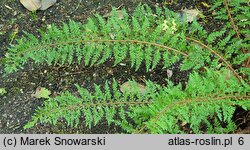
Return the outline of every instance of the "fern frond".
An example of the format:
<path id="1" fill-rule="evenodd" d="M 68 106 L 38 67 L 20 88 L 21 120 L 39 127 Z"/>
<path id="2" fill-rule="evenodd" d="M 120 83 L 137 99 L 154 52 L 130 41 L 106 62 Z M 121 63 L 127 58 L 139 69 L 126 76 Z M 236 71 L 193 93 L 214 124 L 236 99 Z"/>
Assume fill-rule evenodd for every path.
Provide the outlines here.
<path id="1" fill-rule="evenodd" d="M 203 122 L 206 122 L 206 124 L 212 124 L 208 119 L 211 117 L 218 117 L 218 121 L 227 123 L 228 124 L 232 124 L 231 119 L 235 110 L 235 106 L 244 104 L 249 103 L 250 97 L 246 94 L 250 89 L 249 85 L 246 82 L 243 86 L 235 83 L 237 79 L 233 77 L 229 80 L 225 78 L 226 72 L 222 73 L 216 72 L 217 71 L 206 70 L 205 76 L 201 77 L 198 73 L 194 73 L 191 75 L 185 91 L 182 91 L 181 86 L 173 86 L 173 84 L 169 83 L 168 87 L 163 88 L 159 91 L 158 96 L 154 99 L 153 103 L 146 107 L 142 107 L 140 110 L 135 110 L 138 114 L 137 118 L 142 117 L 149 120 L 144 122 L 144 126 L 138 128 L 137 132 L 164 133 L 182 133 L 180 126 L 179 127 L 178 122 L 181 122 L 185 124 L 188 124 L 194 133 L 200 133 L 200 127 Z M 150 109 L 145 113 L 141 113 L 146 109 Z M 214 129 L 212 133 L 216 133 Z M 222 131 L 224 129 L 220 126 Z"/>
<path id="2" fill-rule="evenodd" d="M 201 133 L 200 127 L 202 123 L 206 123 L 208 127 L 207 132 L 216 133 L 220 131 L 223 133 L 232 131 L 234 126 L 231 120 L 236 106 L 243 106 L 247 111 L 250 107 L 249 102 L 250 98 L 247 93 L 250 89 L 248 83 L 238 84 L 236 77 L 232 76 L 228 79 L 226 76 L 229 70 L 221 71 L 215 71 L 207 69 L 203 77 L 197 73 L 191 74 L 189 81 L 185 90 L 183 92 L 181 85 L 175 86 L 169 81 L 167 87 L 162 87 L 149 81 L 146 82 L 146 88 L 145 93 L 141 93 L 134 81 L 130 82 L 134 89 L 121 93 L 118 89 L 118 84 L 114 79 L 111 86 L 106 82 L 103 88 L 95 84 L 95 92 L 92 94 L 87 90 L 77 85 L 76 84 L 80 97 L 68 92 L 64 92 L 61 96 L 57 96 L 46 101 L 44 107 L 38 109 L 30 122 L 24 127 L 27 128 L 34 126 L 37 122 L 55 124 L 59 118 L 64 118 L 67 122 L 69 126 L 78 126 L 80 115 L 84 115 L 86 125 L 90 127 L 99 123 L 101 119 L 105 118 L 109 124 L 113 123 L 120 126 L 128 132 L 133 132 L 164 133 L 184 133 L 178 124 L 178 122 L 189 125 L 193 133 Z M 219 120 L 217 124 L 213 124 L 208 119 L 213 118 Z M 218 123 L 223 122 L 228 125 L 225 129 Z M 132 119 L 136 125 L 130 124 Z"/>
<path id="3" fill-rule="evenodd" d="M 129 96 L 122 97 L 122 93 L 118 90 L 118 86 L 117 82 L 113 79 L 112 88 L 110 89 L 108 84 L 106 81 L 104 90 L 101 90 L 101 86 L 95 85 L 95 91 L 93 94 L 84 88 L 83 88 L 78 85 L 76 85 L 80 96 L 76 96 L 76 95 L 67 91 L 62 93 L 60 96 L 56 96 L 55 98 L 51 98 L 45 101 L 43 108 L 38 108 L 35 114 L 30 122 L 26 124 L 25 128 L 29 128 L 35 125 L 38 121 L 42 123 L 48 123 L 56 125 L 59 118 L 64 118 L 69 126 L 77 126 L 80 121 L 81 114 L 83 114 L 85 119 L 85 123 L 90 129 L 92 125 L 99 123 L 102 118 L 105 118 L 109 124 L 115 123 L 115 115 L 119 115 L 124 122 L 126 119 L 126 112 L 130 110 L 124 110 L 125 106 L 131 109 L 132 108 L 141 107 L 141 105 L 147 105 L 151 103 L 148 95 L 147 99 L 143 98 L 138 92 L 133 92 L 127 93 Z M 138 91 L 134 85 L 135 91 Z M 113 94 L 110 94 L 112 90 Z M 139 101 L 138 97 L 141 97 Z M 132 85 L 134 83 L 131 81 Z"/>
<path id="4" fill-rule="evenodd" d="M 186 41 L 182 41 L 182 47 L 175 44 L 178 40 L 177 36 L 171 39 L 171 30 L 165 32 L 162 25 L 164 22 L 163 18 L 156 19 L 151 10 L 148 6 L 138 6 L 131 19 L 128 18 L 128 14 L 123 10 L 124 19 L 119 19 L 116 11 L 112 10 L 113 14 L 108 20 L 108 22 L 99 15 L 96 15 L 95 18 L 89 18 L 85 24 L 80 24 L 70 20 L 68 24 L 64 23 L 62 27 L 51 26 L 46 33 L 42 31 L 40 32 L 41 36 L 40 40 L 33 35 L 28 33 L 21 39 L 16 42 L 19 43 L 11 48 L 6 56 L 5 71 L 8 74 L 16 71 L 22 67 L 28 60 L 32 60 L 39 64 L 42 63 L 47 63 L 50 65 L 58 63 L 63 65 L 70 64 L 76 59 L 79 64 L 83 59 L 86 66 L 87 65 L 102 64 L 114 55 L 115 60 L 114 65 L 116 65 L 120 62 L 128 58 L 129 54 L 131 59 L 131 67 L 135 66 L 137 71 L 145 59 L 144 56 L 145 51 L 157 51 L 151 57 L 147 55 L 147 71 L 149 67 L 155 68 L 163 54 L 168 52 L 171 55 L 180 57 L 182 56 L 187 57 L 185 44 Z M 166 18 L 172 18 L 168 25 L 171 26 L 178 24 L 173 22 L 176 17 L 173 13 L 170 13 Z M 146 12 L 143 15 L 139 11 Z M 167 38 L 171 40 L 166 41 Z"/>

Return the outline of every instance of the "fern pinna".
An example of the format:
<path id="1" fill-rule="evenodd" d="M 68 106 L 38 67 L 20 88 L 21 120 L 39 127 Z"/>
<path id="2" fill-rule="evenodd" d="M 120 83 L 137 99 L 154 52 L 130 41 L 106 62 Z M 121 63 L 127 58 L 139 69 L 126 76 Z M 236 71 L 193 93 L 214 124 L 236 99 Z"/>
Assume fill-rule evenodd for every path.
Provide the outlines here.
<path id="1" fill-rule="evenodd" d="M 184 91 L 181 85 L 174 86 L 169 80 L 166 87 L 147 81 L 146 86 L 146 92 L 142 94 L 136 87 L 130 92 L 120 92 L 119 86 L 115 80 L 110 85 L 107 81 L 104 87 L 96 85 L 94 94 L 77 84 L 78 94 L 67 91 L 58 96 L 46 100 L 43 108 L 38 108 L 35 114 L 25 128 L 33 127 L 38 122 L 56 124 L 59 118 L 64 118 L 69 126 L 76 126 L 81 123 L 80 116 L 84 116 L 86 125 L 90 127 L 99 123 L 101 119 L 105 118 L 109 124 L 115 124 L 121 126 L 127 133 L 183 133 L 186 125 L 192 130 L 187 132 L 201 133 L 200 127 L 206 125 L 206 133 L 225 133 L 235 130 L 235 125 L 231 119 L 236 106 L 240 106 L 249 111 L 249 90 L 248 79 L 242 78 L 246 74 L 246 67 L 241 67 L 238 71 L 232 66 L 242 63 L 250 55 L 240 51 L 245 47 L 245 40 L 235 40 L 233 29 L 223 28 L 210 34 L 195 20 L 190 24 L 184 19 L 180 19 L 179 15 L 167 9 L 156 8 L 154 12 L 148 6 L 139 5 L 131 17 L 122 9 L 122 17 L 118 17 L 118 12 L 114 9 L 111 16 L 107 20 L 99 15 L 89 19 L 83 24 L 72 21 L 60 27 L 52 25 L 47 32 L 40 31 L 41 35 L 39 39 L 33 35 L 28 33 L 10 48 L 4 59 L 5 71 L 6 75 L 20 69 L 30 60 L 39 64 L 43 63 L 52 64 L 70 65 L 74 62 L 88 66 L 99 65 L 113 58 L 114 67 L 121 62 L 130 63 L 131 67 L 137 71 L 144 62 L 147 71 L 155 69 L 160 63 L 164 70 L 177 61 L 182 61 L 181 70 L 190 69 L 194 70 Z M 236 54 L 243 56 L 240 60 L 231 56 Z M 130 83 L 136 85 L 135 81 Z M 206 70 L 204 66 L 209 66 Z"/>

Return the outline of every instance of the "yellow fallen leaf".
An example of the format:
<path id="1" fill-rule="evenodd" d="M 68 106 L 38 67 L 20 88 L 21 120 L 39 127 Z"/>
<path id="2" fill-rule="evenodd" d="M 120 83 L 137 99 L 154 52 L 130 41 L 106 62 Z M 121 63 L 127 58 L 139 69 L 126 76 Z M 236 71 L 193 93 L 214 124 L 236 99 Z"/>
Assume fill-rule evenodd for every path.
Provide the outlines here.
<path id="1" fill-rule="evenodd" d="M 201 4 L 205 7 L 209 8 L 211 6 L 205 2 L 201 2 Z"/>
<path id="2" fill-rule="evenodd" d="M 162 23 L 163 29 L 161 30 L 166 31 L 170 30 L 172 34 L 176 31 L 177 31 L 175 20 L 173 18 L 172 22 L 170 21 L 164 20 L 163 25 Z"/>

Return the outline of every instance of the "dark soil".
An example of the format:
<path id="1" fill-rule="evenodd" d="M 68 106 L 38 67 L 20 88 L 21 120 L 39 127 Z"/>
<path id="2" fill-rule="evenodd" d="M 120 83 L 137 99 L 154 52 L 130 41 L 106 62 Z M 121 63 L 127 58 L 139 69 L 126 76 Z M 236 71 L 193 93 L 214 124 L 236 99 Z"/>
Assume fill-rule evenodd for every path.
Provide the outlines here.
<path id="1" fill-rule="evenodd" d="M 67 90 L 72 91 L 76 91 L 74 84 L 76 83 L 90 90 L 93 90 L 93 83 L 103 85 L 106 79 L 112 81 L 114 77 L 121 84 L 129 79 L 133 79 L 141 83 L 145 80 L 149 79 L 162 85 L 167 82 L 163 79 L 167 77 L 167 69 L 162 70 L 160 66 L 151 72 L 146 72 L 143 66 L 137 71 L 131 70 L 129 65 L 125 63 L 116 67 L 112 67 L 113 59 L 98 67 L 94 66 L 89 68 L 80 67 L 79 65 L 65 66 L 56 66 L 50 67 L 46 65 L 39 66 L 35 65 L 31 62 L 22 70 L 3 78 L 3 66 L 0 65 L 0 88 L 3 87 L 7 90 L 6 94 L 0 98 L 0 133 L 120 133 L 123 131 L 118 127 L 114 126 L 110 126 L 104 121 L 90 129 L 84 126 L 84 119 L 81 119 L 83 123 L 76 128 L 69 128 L 62 119 L 57 126 L 42 125 L 38 124 L 33 129 L 24 130 L 23 127 L 31 118 L 38 106 L 42 106 L 44 99 L 37 99 L 31 96 L 35 91 L 37 87 L 45 87 L 51 91 L 53 96 L 57 95 L 62 91 Z M 1 45 L 0 52 L 0 58 L 5 55 L 8 48 L 11 44 L 15 44 L 15 39 L 20 38 L 24 31 L 38 35 L 37 29 L 46 29 L 48 25 L 53 24 L 60 25 L 70 19 L 75 21 L 84 22 L 90 16 L 96 13 L 103 15 L 109 12 L 112 7 L 117 7 L 126 8 L 131 14 L 139 2 L 149 4 L 152 8 L 156 5 L 167 7 L 177 12 L 184 8 L 197 8 L 203 10 L 204 16 L 211 15 L 207 12 L 207 8 L 200 3 L 203 1 L 180 1 L 177 3 L 169 1 L 161 2 L 163 1 L 129 0 L 92 0 L 88 1 L 82 0 L 60 0 L 52 7 L 44 11 L 38 11 L 35 13 L 30 12 L 21 5 L 18 0 L 1 0 L 0 4 L 0 41 Z M 180 71 L 179 67 L 180 61 L 169 68 L 173 73 L 172 77 L 168 78 L 176 84 L 180 83 L 185 87 L 190 71 Z M 239 120 L 242 116 L 247 116 L 243 110 L 239 110 L 235 117 L 237 123 L 242 125 L 240 131 L 250 125 Z M 205 28 L 209 31 L 213 30 L 212 26 L 204 24 Z M 249 118 L 245 120 L 250 120 Z"/>

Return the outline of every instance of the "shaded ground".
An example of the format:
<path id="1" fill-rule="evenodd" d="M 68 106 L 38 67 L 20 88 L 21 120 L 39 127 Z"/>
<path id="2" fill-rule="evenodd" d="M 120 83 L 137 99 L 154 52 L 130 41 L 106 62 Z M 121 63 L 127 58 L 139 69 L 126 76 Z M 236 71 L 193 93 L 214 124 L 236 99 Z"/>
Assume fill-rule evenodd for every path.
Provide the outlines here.
<path id="1" fill-rule="evenodd" d="M 141 82 L 145 79 L 149 79 L 158 83 L 164 84 L 165 82 L 162 77 L 167 75 L 167 70 L 163 70 L 159 68 L 147 73 L 144 69 L 142 69 L 136 72 L 130 69 L 130 66 L 123 65 L 113 68 L 112 65 L 112 59 L 101 66 L 89 68 L 85 68 L 74 65 L 70 67 L 60 66 L 49 67 L 45 65 L 38 67 L 31 63 L 25 67 L 25 69 L 14 74 L 12 74 L 4 78 L 0 77 L 0 87 L 4 87 L 9 92 L 1 97 L 0 102 L 0 133 L 118 133 L 123 131 L 118 127 L 110 126 L 104 121 L 91 129 L 91 130 L 84 127 L 84 123 L 76 129 L 70 128 L 66 126 L 63 120 L 59 124 L 57 127 L 45 126 L 37 125 L 35 128 L 27 130 L 23 130 L 23 126 L 30 118 L 38 106 L 42 106 L 43 99 L 37 99 L 31 96 L 38 86 L 45 87 L 52 91 L 52 95 L 56 95 L 65 90 L 75 91 L 74 83 L 76 83 L 85 87 L 91 90 L 93 89 L 93 83 L 102 84 L 107 80 L 111 80 L 115 77 L 121 84 L 129 79 L 134 79 L 139 82 Z M 10 45 L 15 43 L 15 39 L 19 38 L 23 35 L 23 31 L 27 31 L 36 34 L 38 28 L 46 29 L 48 25 L 53 24 L 59 25 L 66 22 L 70 19 L 81 22 L 84 22 L 87 18 L 95 13 L 105 14 L 111 10 L 111 7 L 120 7 L 125 8 L 130 12 L 132 12 L 139 2 L 146 3 L 153 7 L 154 5 L 158 5 L 168 7 L 173 10 L 178 11 L 185 7 L 190 8 L 195 6 L 201 10 L 203 10 L 204 15 L 207 15 L 206 7 L 201 5 L 200 1 L 183 1 L 183 3 L 174 3 L 170 4 L 168 1 L 164 2 L 129 0 L 93 0 L 89 1 L 81 0 L 60 0 L 52 7 L 45 11 L 38 11 L 35 13 L 30 12 L 23 7 L 19 2 L 19 0 L 1 0 L 0 11 L 0 41 L 1 45 L 0 52 L 0 57 L 3 57 L 7 49 Z M 170 69 L 174 72 L 170 79 L 176 84 L 181 82 L 184 86 L 187 81 L 189 71 L 183 72 L 179 71 L 178 67 L 180 62 L 175 64 Z M 0 66 L 0 76 L 2 76 L 3 70 L 2 66 Z M 207 30 L 212 30 L 208 25 Z M 239 113 L 234 116 L 238 118 Z M 243 122 L 239 120 L 239 124 Z M 244 126 L 248 126 L 245 122 Z"/>

